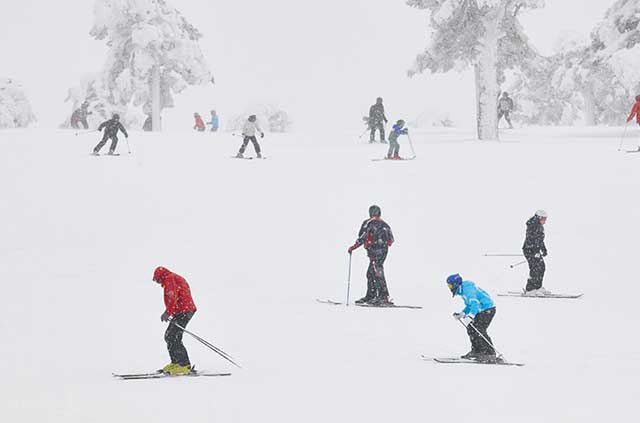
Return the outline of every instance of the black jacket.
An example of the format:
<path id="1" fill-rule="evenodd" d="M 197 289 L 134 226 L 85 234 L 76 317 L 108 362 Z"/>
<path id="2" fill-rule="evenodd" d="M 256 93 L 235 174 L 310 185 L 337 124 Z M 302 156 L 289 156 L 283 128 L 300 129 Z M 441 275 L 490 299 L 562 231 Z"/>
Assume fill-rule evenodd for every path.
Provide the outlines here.
<path id="1" fill-rule="evenodd" d="M 375 217 L 365 220 L 362 224 L 355 245 L 359 246 L 363 244 L 367 251 L 374 250 L 386 250 L 394 242 L 394 238 L 391 229 L 388 224 L 381 219 Z"/>
<path id="2" fill-rule="evenodd" d="M 98 132 L 105 128 L 105 136 L 109 138 L 116 138 L 119 129 L 126 136 L 124 137 L 128 137 L 128 134 L 123 126 L 119 120 L 111 119 L 104 122 L 98 127 Z"/>
<path id="3" fill-rule="evenodd" d="M 531 257 L 540 252 L 544 255 L 548 253 L 544 241 L 545 235 L 543 226 L 539 222 L 539 217 L 534 216 L 526 222 L 526 237 L 522 248 L 523 252 L 526 257 Z"/>
<path id="4" fill-rule="evenodd" d="M 370 107 L 369 116 L 369 122 L 371 125 L 388 121 L 385 115 L 384 108 L 383 104 L 376 103 Z"/>

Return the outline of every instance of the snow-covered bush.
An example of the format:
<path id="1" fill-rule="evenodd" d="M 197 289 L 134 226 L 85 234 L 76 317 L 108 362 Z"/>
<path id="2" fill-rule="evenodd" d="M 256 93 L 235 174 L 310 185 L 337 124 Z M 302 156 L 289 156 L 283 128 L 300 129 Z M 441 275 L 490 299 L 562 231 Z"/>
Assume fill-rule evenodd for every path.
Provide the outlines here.
<path id="1" fill-rule="evenodd" d="M 29 101 L 21 85 L 12 79 L 6 78 L 0 78 L 0 128 L 23 128 L 36 121 L 36 118 L 33 112 Z"/>

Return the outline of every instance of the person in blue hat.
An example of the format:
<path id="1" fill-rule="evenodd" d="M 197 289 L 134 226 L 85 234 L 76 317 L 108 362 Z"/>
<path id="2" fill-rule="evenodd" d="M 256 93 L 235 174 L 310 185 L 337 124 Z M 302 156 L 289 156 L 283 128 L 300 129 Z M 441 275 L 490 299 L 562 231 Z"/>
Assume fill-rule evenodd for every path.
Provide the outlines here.
<path id="1" fill-rule="evenodd" d="M 461 321 L 466 327 L 471 342 L 472 350 L 460 358 L 473 359 L 480 361 L 496 361 L 496 353 L 493 347 L 493 342 L 489 336 L 487 330 L 496 312 L 496 308 L 489 294 L 479 287 L 476 286 L 474 282 L 463 280 L 459 274 L 452 274 L 446 278 L 447 285 L 453 296 L 461 296 L 465 303 L 465 307 L 462 311 L 453 314 L 454 318 Z"/>

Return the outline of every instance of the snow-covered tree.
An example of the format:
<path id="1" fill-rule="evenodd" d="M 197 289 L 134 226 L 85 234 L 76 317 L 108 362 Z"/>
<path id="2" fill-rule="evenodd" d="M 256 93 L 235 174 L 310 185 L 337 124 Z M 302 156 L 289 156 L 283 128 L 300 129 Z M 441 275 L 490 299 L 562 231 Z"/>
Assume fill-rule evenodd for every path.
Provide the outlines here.
<path id="1" fill-rule="evenodd" d="M 99 78 L 99 84 L 108 94 L 106 100 L 112 108 L 123 109 L 131 105 L 135 107 L 142 106 L 143 112 L 153 116 L 154 131 L 160 129 L 160 116 L 162 108 L 173 107 L 173 95 L 182 91 L 189 85 L 213 83 L 213 78 L 209 68 L 199 48 L 198 41 L 203 35 L 185 19 L 182 14 L 165 0 L 96 0 L 95 9 L 95 21 L 90 34 L 98 40 L 105 40 L 109 49 L 107 61 Z"/>
<path id="2" fill-rule="evenodd" d="M 431 14 L 430 22 L 432 30 L 430 42 L 425 51 L 418 56 L 413 67 L 409 72 L 410 76 L 428 70 L 432 72 L 447 72 L 454 69 L 462 70 L 470 65 L 474 67 L 476 86 L 477 120 L 478 138 L 482 140 L 498 140 L 497 121 L 497 99 L 499 92 L 498 84 L 504 79 L 504 71 L 516 65 L 526 58 L 534 56 L 536 52 L 528 45 L 528 41 L 518 20 L 519 13 L 527 9 L 538 8 L 544 6 L 544 0 L 406 0 L 409 6 L 429 10 Z"/>
<path id="3" fill-rule="evenodd" d="M 14 80 L 7 78 L 0 78 L 0 128 L 23 128 L 36 121 L 36 118 L 33 112 L 29 101 L 21 85 Z"/>

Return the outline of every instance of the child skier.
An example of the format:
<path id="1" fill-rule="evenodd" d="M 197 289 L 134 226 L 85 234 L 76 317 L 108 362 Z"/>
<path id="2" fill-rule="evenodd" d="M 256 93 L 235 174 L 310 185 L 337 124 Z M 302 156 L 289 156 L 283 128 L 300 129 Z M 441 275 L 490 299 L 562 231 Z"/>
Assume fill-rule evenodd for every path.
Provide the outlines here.
<path id="1" fill-rule="evenodd" d="M 546 268 L 543 257 L 547 256 L 547 249 L 544 241 L 545 235 L 543 226 L 546 222 L 548 215 L 544 210 L 538 210 L 526 223 L 526 234 L 522 249 L 525 259 L 527 260 L 530 272 L 524 292 L 525 295 L 536 296 L 543 296 L 551 293 L 542 287 L 544 275 Z"/>
<path id="2" fill-rule="evenodd" d="M 364 297 L 355 302 L 361 305 L 365 303 L 378 306 L 391 306 L 395 305 L 389 299 L 389 294 L 384 273 L 384 262 L 388 252 L 388 248 L 394 243 L 394 239 L 391 229 L 388 224 L 381 219 L 381 209 L 376 205 L 369 206 L 369 219 L 365 220 L 361 226 L 356 242 L 347 249 L 349 254 L 363 244 L 370 261 L 367 273 L 367 291 Z"/>
<path id="3" fill-rule="evenodd" d="M 219 128 L 219 118 L 215 110 L 212 110 L 211 113 L 211 122 L 207 122 L 211 125 L 211 132 L 216 132 Z"/>
<path id="4" fill-rule="evenodd" d="M 472 348 L 470 352 L 460 357 L 466 359 L 472 359 L 490 362 L 498 360 L 496 354 L 492 341 L 487 332 L 489 326 L 496 312 L 496 309 L 492 300 L 488 294 L 483 290 L 470 281 L 463 281 L 462 277 L 458 274 L 453 274 L 447 277 L 446 283 L 454 298 L 457 295 L 462 297 L 466 307 L 460 312 L 452 314 L 454 318 L 461 321 L 467 329 Z"/>
<path id="5" fill-rule="evenodd" d="M 97 130 L 101 132 L 103 128 L 105 129 L 104 134 L 102 139 L 95 147 L 92 154 L 98 156 L 100 150 L 106 143 L 108 139 L 111 139 L 112 141 L 108 154 L 113 156 L 118 142 L 117 134 L 119 130 L 125 135 L 125 139 L 129 137 L 127 132 L 119 120 L 119 115 L 115 113 L 111 119 L 100 124 Z"/>
<path id="6" fill-rule="evenodd" d="M 173 375 L 181 375 L 191 373 L 191 365 L 186 348 L 182 342 L 183 330 L 176 325 L 185 328 L 197 310 L 192 298 L 189 285 L 185 279 L 163 267 L 157 267 L 154 272 L 153 280 L 164 288 L 164 300 L 166 309 L 161 316 L 161 321 L 170 323 L 165 333 L 165 339 L 170 357 L 171 363 L 165 366 L 161 371 Z"/>
<path id="7" fill-rule="evenodd" d="M 253 145 L 258 158 L 262 158 L 260 146 L 256 138 L 256 130 L 260 133 L 261 138 L 264 138 L 264 133 L 261 129 L 257 122 L 256 115 L 250 115 L 247 121 L 244 125 L 242 131 L 243 138 L 243 142 L 237 155 L 236 154 L 236 158 L 244 158 L 243 154 L 250 140 Z"/>
<path id="8" fill-rule="evenodd" d="M 404 128 L 405 122 L 404 120 L 400 119 L 393 125 L 392 130 L 389 136 L 389 148 L 387 158 L 388 159 L 400 160 L 399 152 L 400 146 L 398 142 L 398 137 L 401 135 L 408 135 L 408 129 Z"/>
<path id="9" fill-rule="evenodd" d="M 635 97 L 636 101 L 632 107 L 631 113 L 630 114 L 627 120 L 627 123 L 631 121 L 635 116 L 636 120 L 636 124 L 640 125 L 640 95 L 639 95 Z M 638 151 L 640 151 L 640 144 L 638 147 Z"/>
<path id="10" fill-rule="evenodd" d="M 194 113 L 195 124 L 193 128 L 193 129 L 198 131 L 200 132 L 205 131 L 205 126 L 204 122 L 199 114 L 198 112 Z"/>

